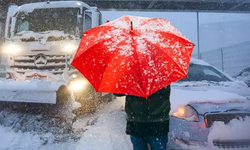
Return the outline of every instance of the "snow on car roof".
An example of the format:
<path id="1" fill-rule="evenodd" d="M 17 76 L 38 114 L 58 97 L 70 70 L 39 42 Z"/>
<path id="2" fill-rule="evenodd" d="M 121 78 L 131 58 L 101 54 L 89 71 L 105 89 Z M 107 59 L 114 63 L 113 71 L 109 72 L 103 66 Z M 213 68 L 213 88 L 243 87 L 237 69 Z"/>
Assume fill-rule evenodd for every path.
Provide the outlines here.
<path id="1" fill-rule="evenodd" d="M 71 7 L 79 7 L 79 8 L 83 6 L 84 7 L 88 9 L 91 9 L 91 7 L 85 3 L 80 1 L 53 1 L 55 2 L 50 2 L 48 5 L 47 2 L 43 2 L 31 3 L 22 5 L 17 9 L 20 11 L 29 12 L 31 12 L 35 9 L 50 8 L 57 8 L 68 7 L 66 8 Z"/>
<path id="2" fill-rule="evenodd" d="M 217 68 L 202 60 L 195 58 L 191 58 L 190 63 L 191 64 L 196 64 L 206 66 L 211 66 L 224 75 L 232 81 L 234 81 L 234 80 L 228 73 L 224 72 Z"/>
<path id="3" fill-rule="evenodd" d="M 210 64 L 206 63 L 206 62 L 196 58 L 191 58 L 190 63 L 195 64 L 197 64 L 207 66 L 212 66 Z"/>

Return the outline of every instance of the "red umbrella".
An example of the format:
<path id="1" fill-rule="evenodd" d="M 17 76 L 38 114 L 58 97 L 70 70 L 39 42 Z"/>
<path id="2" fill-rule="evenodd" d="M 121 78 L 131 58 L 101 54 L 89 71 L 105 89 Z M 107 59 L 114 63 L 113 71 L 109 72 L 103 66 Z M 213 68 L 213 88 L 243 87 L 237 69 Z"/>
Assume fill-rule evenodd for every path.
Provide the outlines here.
<path id="1" fill-rule="evenodd" d="M 147 18 L 126 15 L 122 17 L 95 28 L 90 29 L 84 33 L 76 54 L 71 64 L 80 71 L 89 81 L 93 86 L 97 92 L 107 92 L 125 94 L 146 97 L 168 85 L 176 81 L 186 77 L 190 59 L 194 45 L 168 21 L 160 18 Z"/>

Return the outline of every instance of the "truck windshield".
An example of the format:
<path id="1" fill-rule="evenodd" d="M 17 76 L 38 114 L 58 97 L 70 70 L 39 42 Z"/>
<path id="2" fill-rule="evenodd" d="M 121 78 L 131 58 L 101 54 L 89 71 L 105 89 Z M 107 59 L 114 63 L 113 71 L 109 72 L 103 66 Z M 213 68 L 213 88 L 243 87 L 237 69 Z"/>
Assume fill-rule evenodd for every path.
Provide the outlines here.
<path id="1" fill-rule="evenodd" d="M 36 9 L 33 11 L 28 13 L 26 12 L 20 12 L 17 17 L 17 20 L 15 28 L 15 33 L 18 33 L 24 31 L 42 32 L 51 30 L 55 30 L 64 31 L 64 33 L 69 33 L 67 34 L 75 35 L 76 34 L 77 20 L 77 12 L 80 10 L 77 8 L 49 8 L 47 9 Z"/>

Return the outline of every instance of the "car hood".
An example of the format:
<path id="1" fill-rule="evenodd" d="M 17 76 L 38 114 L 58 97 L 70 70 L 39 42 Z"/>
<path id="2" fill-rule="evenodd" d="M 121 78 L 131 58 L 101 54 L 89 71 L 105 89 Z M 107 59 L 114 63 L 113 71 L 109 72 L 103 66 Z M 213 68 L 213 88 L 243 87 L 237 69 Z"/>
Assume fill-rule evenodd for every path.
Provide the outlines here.
<path id="1" fill-rule="evenodd" d="M 245 110 L 250 111 L 250 88 L 247 87 L 236 82 L 213 83 L 203 82 L 195 82 L 193 83 L 189 82 L 187 83 L 176 83 L 171 85 L 171 113 L 176 112 L 181 106 L 189 105 L 196 109 L 199 114 L 203 114 L 208 112 L 227 111 L 235 109 L 241 110 Z"/>
<path id="2" fill-rule="evenodd" d="M 222 104 L 208 103 L 198 104 L 200 103 L 191 103 L 190 106 L 194 108 L 197 112 L 197 113 L 202 115 L 208 113 L 222 112 L 239 111 L 246 111 L 250 113 L 250 103 L 248 102 L 243 102 L 241 103 L 226 103 Z"/>

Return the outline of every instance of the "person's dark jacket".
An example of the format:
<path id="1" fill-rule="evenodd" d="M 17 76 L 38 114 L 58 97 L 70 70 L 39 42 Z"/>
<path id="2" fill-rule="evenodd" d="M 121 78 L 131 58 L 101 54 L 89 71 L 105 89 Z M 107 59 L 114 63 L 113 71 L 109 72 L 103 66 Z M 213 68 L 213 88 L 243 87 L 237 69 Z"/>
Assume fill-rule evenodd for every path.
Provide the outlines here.
<path id="1" fill-rule="evenodd" d="M 153 135 L 167 135 L 169 131 L 169 123 L 170 101 L 170 86 L 168 86 L 150 95 L 146 100 L 146 98 L 135 96 L 119 94 L 113 94 L 116 96 L 126 96 L 125 110 L 127 115 L 127 122 L 126 133 L 132 135 L 136 136 Z"/>
<path id="2" fill-rule="evenodd" d="M 168 120 L 169 120 L 170 104 L 170 86 L 168 86 L 154 93 L 147 98 L 129 95 L 126 95 L 126 102 L 125 106 L 125 110 L 127 114 L 127 121 L 140 122 L 162 122 Z M 119 94 L 113 94 L 116 96 L 125 96 L 125 95 Z"/>

